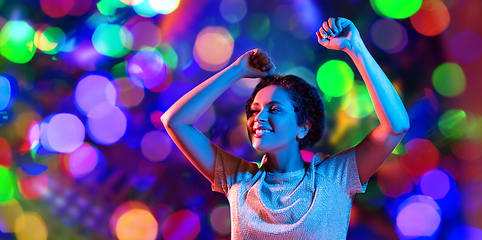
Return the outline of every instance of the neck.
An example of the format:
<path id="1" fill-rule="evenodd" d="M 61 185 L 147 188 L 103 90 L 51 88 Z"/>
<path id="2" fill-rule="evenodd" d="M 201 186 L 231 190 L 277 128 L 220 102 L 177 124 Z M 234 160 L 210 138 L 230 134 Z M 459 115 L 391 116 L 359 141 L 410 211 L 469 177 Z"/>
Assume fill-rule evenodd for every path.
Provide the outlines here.
<path id="1" fill-rule="evenodd" d="M 305 163 L 302 158 L 300 150 L 296 142 L 296 146 L 284 149 L 278 150 L 273 151 L 266 154 L 267 160 L 267 172 L 281 173 L 290 172 L 299 170 L 303 168 Z"/>

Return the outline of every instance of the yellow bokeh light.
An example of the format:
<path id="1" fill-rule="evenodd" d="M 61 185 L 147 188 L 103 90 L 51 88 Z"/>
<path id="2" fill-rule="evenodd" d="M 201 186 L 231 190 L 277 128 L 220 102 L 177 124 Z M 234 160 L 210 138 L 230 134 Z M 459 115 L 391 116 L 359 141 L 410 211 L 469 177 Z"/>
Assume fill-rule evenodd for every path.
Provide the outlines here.
<path id="1" fill-rule="evenodd" d="M 216 71 L 220 70 L 228 64 L 233 52 L 234 46 L 234 41 L 230 33 L 223 27 L 214 27 L 210 26 L 212 27 L 207 27 L 200 32 L 197 36 L 193 52 L 196 61 L 200 67 L 208 71 Z"/>
<path id="2" fill-rule="evenodd" d="M 12 197 L 9 201 L 0 202 L 0 231 L 5 233 L 9 233 L 14 232 L 15 228 L 16 220 L 19 219 L 19 225 L 24 225 L 24 221 L 23 214 L 23 210 L 20 204 L 13 198 Z"/>
<path id="3" fill-rule="evenodd" d="M 157 235 L 158 225 L 157 221 L 149 211 L 142 209 L 132 209 L 123 214 L 119 219 L 117 223 L 115 232 L 120 240 L 127 240 L 146 239 L 144 240 L 152 239 L 156 239 Z"/>
<path id="4" fill-rule="evenodd" d="M 25 214 L 20 217 L 17 217 L 15 225 L 15 233 L 17 240 L 46 240 L 48 236 L 47 226 L 42 218 L 38 213 L 34 212 L 25 212 Z"/>

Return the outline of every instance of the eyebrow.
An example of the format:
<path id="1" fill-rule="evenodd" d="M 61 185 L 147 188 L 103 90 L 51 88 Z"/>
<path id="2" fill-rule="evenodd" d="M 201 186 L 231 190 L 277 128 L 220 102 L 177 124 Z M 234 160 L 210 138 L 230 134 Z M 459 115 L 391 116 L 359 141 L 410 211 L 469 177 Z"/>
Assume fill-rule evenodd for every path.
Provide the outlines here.
<path id="1" fill-rule="evenodd" d="M 267 104 L 265 105 L 275 105 L 273 104 L 284 106 L 283 104 L 277 101 L 272 101 Z M 251 106 L 258 105 L 259 105 L 261 104 L 257 102 L 253 102 Z"/>

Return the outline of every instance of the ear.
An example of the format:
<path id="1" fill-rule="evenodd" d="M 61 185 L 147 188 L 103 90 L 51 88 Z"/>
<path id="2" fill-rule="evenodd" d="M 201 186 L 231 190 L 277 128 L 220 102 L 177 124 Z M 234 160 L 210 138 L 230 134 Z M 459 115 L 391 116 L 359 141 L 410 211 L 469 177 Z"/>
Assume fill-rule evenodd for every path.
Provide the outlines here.
<path id="1" fill-rule="evenodd" d="M 305 137 L 308 133 L 311 128 L 312 125 L 307 119 L 305 123 L 302 127 L 301 125 L 298 133 L 297 138 L 297 139 L 301 139 Z"/>

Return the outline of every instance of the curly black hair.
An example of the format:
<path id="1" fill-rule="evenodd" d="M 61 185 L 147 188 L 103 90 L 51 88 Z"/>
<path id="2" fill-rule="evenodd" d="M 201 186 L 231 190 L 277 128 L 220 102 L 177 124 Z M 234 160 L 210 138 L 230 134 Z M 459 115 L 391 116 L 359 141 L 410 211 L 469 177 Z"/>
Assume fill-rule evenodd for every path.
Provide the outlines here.
<path id="1" fill-rule="evenodd" d="M 271 85 L 276 85 L 286 90 L 293 104 L 297 118 L 297 123 L 299 127 L 308 120 L 312 125 L 308 133 L 299 143 L 300 150 L 313 145 L 320 140 L 324 130 L 325 123 L 324 106 L 316 88 L 309 84 L 305 80 L 293 75 L 271 76 L 263 77 L 254 89 L 251 96 L 246 103 L 245 110 L 248 119 L 250 115 L 250 109 L 256 95 L 261 89 Z"/>

